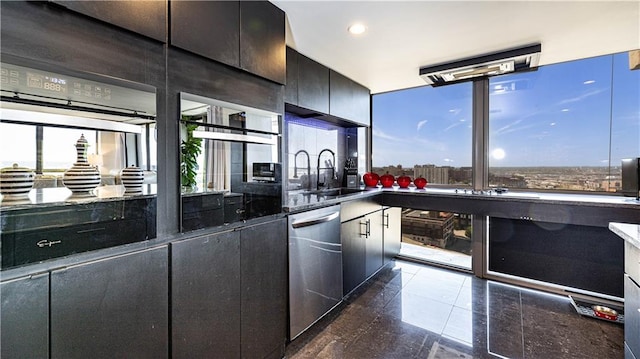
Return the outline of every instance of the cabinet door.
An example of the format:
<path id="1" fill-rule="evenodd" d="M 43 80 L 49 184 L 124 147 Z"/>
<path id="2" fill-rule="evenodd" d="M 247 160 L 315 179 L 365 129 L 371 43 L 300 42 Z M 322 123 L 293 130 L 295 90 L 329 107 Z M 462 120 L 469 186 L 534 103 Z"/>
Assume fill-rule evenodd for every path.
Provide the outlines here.
<path id="1" fill-rule="evenodd" d="M 286 83 L 286 69 L 285 15 L 283 11 L 268 1 L 240 1 L 240 67 L 249 72 L 281 84 Z"/>
<path id="2" fill-rule="evenodd" d="M 243 358 L 263 358 L 270 357 L 281 358 L 284 354 L 284 346 L 286 339 L 287 307 L 287 249 L 286 218 L 248 227 L 241 230 L 241 319 L 241 354 Z"/>
<path id="3" fill-rule="evenodd" d="M 51 289 L 50 298 L 51 320 L 51 358 L 159 358 L 168 357 L 168 283 L 167 246 L 71 267 L 51 272 Z"/>
<path id="4" fill-rule="evenodd" d="M 370 126 L 370 91 L 363 86 L 358 84 L 352 80 L 332 70 L 331 69 L 329 82 L 330 86 L 330 109 L 329 114 L 366 126 Z"/>
<path id="5" fill-rule="evenodd" d="M 286 79 L 284 100 L 287 103 L 295 105 L 298 105 L 298 52 L 288 47 L 286 49 Z"/>
<path id="6" fill-rule="evenodd" d="M 366 240 L 366 219 L 365 216 L 341 223 L 341 232 L 343 264 L 343 295 L 347 295 L 363 282 L 366 278 L 365 260 L 366 254 L 365 250 Z"/>
<path id="7" fill-rule="evenodd" d="M 625 340 L 626 344 L 630 349 L 633 354 L 637 357 L 640 355 L 640 287 L 627 275 L 625 275 L 624 283 L 625 313 Z"/>
<path id="8" fill-rule="evenodd" d="M 239 34 L 240 20 L 239 2 L 235 1 L 170 1 L 170 44 L 183 49 L 219 62 L 238 68 L 240 67 L 240 38 Z"/>
<path id="9" fill-rule="evenodd" d="M 307 109 L 321 112 L 325 114 L 329 113 L 329 69 L 305 56 L 299 54 L 298 59 L 298 106 Z"/>
<path id="10" fill-rule="evenodd" d="M 226 232 L 174 243 L 171 247 L 172 337 L 172 355 L 176 358 L 202 358 L 209 357 L 240 358 L 240 232 Z"/>
<path id="11" fill-rule="evenodd" d="M 401 208 L 397 207 L 385 208 L 383 212 L 383 234 L 384 256 L 384 265 L 390 261 L 397 255 L 400 253 L 402 232 L 401 234 Z"/>
<path id="12" fill-rule="evenodd" d="M 53 2 L 57 3 L 79 13 L 101 20 L 120 27 L 146 36 L 162 42 L 166 42 L 167 3 L 164 1 L 66 1 L 54 0 Z"/>
<path id="13" fill-rule="evenodd" d="M 383 264 L 383 245 L 382 210 L 366 215 L 366 219 L 368 222 L 368 230 L 365 247 L 366 257 L 366 269 L 365 274 L 367 279 L 381 268 Z"/>
<path id="14" fill-rule="evenodd" d="M 49 274 L 44 274 L 16 280 L 5 282 L 0 285 L 0 296 L 1 300 L 0 315 L 0 358 L 49 358 L 49 352 Z"/>

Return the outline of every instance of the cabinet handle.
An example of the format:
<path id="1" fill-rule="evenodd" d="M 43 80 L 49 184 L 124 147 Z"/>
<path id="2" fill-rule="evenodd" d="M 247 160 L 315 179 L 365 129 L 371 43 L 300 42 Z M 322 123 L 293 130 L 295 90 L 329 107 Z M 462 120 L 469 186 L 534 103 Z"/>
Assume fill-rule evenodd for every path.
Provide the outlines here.
<path id="1" fill-rule="evenodd" d="M 370 219 L 367 219 L 366 224 L 366 238 L 369 238 L 370 236 Z"/>
<path id="2" fill-rule="evenodd" d="M 61 242 L 60 240 L 53 241 L 51 241 L 44 239 L 39 241 L 36 244 L 38 247 L 43 248 L 47 246 L 50 247 L 56 244 L 62 243 Z"/>
<path id="3" fill-rule="evenodd" d="M 359 234 L 362 238 L 363 235 L 366 239 L 367 235 L 367 221 L 364 222 L 360 221 L 360 230 L 361 230 Z M 364 226 L 364 233 L 362 233 L 362 226 Z"/>
<path id="4" fill-rule="evenodd" d="M 384 218 L 386 218 L 386 223 L 384 223 L 384 226 L 387 228 L 389 228 L 389 215 L 388 213 L 384 215 Z"/>

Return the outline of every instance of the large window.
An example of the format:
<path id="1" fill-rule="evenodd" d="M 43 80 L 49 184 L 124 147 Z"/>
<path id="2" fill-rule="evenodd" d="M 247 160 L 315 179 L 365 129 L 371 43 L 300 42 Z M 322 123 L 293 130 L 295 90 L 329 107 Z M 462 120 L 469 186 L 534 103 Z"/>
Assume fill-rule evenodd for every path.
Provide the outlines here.
<path id="1" fill-rule="evenodd" d="M 8 123 L 0 123 L 0 167 L 10 167 L 15 163 L 21 167 L 36 168 L 36 130 L 35 126 L 30 126 Z"/>
<path id="2" fill-rule="evenodd" d="M 538 71 L 497 77 L 490 79 L 489 152 L 489 185 L 515 188 L 615 192 L 620 190 L 621 159 L 640 156 L 640 71 L 629 71 L 628 54 L 623 53 L 540 67 Z"/>
<path id="3" fill-rule="evenodd" d="M 397 176 L 403 173 L 413 178 L 423 176 L 431 184 L 471 186 L 472 144 L 472 87 L 470 82 L 454 85 L 434 88 L 428 86 L 381 94 L 373 95 L 372 156 L 373 171 L 383 175 L 386 171 Z"/>

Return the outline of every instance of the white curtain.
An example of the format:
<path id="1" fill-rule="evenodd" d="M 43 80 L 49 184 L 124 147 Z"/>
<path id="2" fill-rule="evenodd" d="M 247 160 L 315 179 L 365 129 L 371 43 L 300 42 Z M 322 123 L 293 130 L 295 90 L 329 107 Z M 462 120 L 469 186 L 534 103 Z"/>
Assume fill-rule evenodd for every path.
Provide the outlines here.
<path id="1" fill-rule="evenodd" d="M 215 190 L 225 191 L 230 189 L 230 143 L 222 141 L 212 140 L 206 140 L 205 151 L 205 169 L 207 186 Z M 207 122 L 213 124 L 229 126 L 229 122 L 223 113 L 223 108 L 219 106 L 211 106 L 208 111 Z M 209 128 L 208 131 L 215 131 L 216 129 Z"/>

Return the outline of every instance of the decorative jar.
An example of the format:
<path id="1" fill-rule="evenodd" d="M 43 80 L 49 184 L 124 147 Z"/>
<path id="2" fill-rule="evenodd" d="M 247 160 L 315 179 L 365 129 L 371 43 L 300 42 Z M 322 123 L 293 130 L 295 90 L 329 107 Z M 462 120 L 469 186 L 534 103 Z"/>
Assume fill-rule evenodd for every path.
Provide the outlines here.
<path id="1" fill-rule="evenodd" d="M 34 183 L 35 175 L 31 169 L 23 167 L 19 167 L 17 163 L 14 163 L 12 167 L 2 168 L 0 171 L 0 192 L 9 199 L 11 197 L 23 197 L 27 195 L 32 188 Z"/>
<path id="2" fill-rule="evenodd" d="M 78 193 L 86 193 L 91 191 L 99 185 L 101 181 L 101 177 L 99 172 L 96 167 L 92 166 L 87 159 L 87 153 L 88 143 L 83 134 L 76 142 L 77 162 L 68 170 L 64 173 L 63 180 L 64 185 L 75 194 Z"/>

